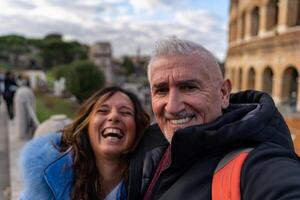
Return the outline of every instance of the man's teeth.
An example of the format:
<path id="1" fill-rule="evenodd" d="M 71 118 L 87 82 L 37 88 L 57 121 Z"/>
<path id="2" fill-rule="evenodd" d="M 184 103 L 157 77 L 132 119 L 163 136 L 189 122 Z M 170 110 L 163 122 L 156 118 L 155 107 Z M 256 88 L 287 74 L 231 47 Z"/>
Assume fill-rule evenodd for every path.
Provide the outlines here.
<path id="1" fill-rule="evenodd" d="M 191 119 L 191 117 L 187 117 L 180 119 L 175 119 L 177 120 L 173 119 L 175 120 L 171 120 L 169 121 L 173 124 L 181 124 L 189 122 Z"/>

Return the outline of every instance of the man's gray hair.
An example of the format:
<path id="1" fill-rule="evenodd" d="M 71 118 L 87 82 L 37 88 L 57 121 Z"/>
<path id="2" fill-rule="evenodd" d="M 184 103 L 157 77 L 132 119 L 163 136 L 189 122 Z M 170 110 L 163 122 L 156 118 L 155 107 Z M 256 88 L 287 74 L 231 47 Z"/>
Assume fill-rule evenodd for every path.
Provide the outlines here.
<path id="1" fill-rule="evenodd" d="M 180 39 L 173 37 L 165 39 L 156 42 L 152 54 L 151 58 L 148 64 L 148 78 L 150 81 L 150 68 L 153 61 L 160 57 L 170 56 L 177 55 L 185 55 L 196 54 L 200 56 L 204 61 L 217 66 L 220 68 L 220 67 L 217 60 L 213 55 L 212 53 L 202 46 L 196 43 L 186 40 Z"/>

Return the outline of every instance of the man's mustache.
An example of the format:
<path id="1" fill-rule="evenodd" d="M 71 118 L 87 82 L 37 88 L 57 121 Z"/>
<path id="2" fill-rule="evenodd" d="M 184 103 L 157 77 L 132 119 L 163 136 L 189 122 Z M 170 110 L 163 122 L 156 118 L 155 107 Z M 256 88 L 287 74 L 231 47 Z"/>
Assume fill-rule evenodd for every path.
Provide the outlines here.
<path id="1" fill-rule="evenodd" d="M 185 110 L 184 110 L 182 111 L 181 111 L 177 113 L 171 113 L 173 114 L 166 112 L 164 112 L 164 117 L 168 119 L 175 119 L 173 118 L 177 119 L 189 117 L 194 117 L 195 115 L 195 113 L 193 112 L 189 112 Z"/>

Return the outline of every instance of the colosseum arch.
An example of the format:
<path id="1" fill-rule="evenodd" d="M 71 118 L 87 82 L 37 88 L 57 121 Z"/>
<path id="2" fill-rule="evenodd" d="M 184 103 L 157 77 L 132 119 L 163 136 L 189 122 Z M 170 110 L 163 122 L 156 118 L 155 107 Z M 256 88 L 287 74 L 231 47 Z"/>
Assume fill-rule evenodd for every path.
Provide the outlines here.
<path id="1" fill-rule="evenodd" d="M 271 30 L 275 28 L 276 27 L 278 23 L 279 9 L 279 0 L 269 0 L 268 4 L 267 5 L 267 21 L 266 28 L 267 30 Z"/>
<path id="2" fill-rule="evenodd" d="M 255 89 L 255 71 L 253 67 L 252 66 L 249 70 L 248 75 L 248 89 Z"/>
<path id="3" fill-rule="evenodd" d="M 257 5 L 256 8 L 255 6 L 251 12 L 251 36 L 255 36 L 258 35 L 259 27 L 259 8 Z"/>
<path id="4" fill-rule="evenodd" d="M 273 72 L 271 67 L 269 66 L 265 68 L 263 72 L 263 91 L 267 92 L 268 94 L 272 95 L 273 87 Z"/>
<path id="5" fill-rule="evenodd" d="M 287 26 L 291 27 L 294 26 L 300 25 L 300 0 L 288 0 L 288 5 L 287 22 Z"/>
<path id="6" fill-rule="evenodd" d="M 295 107 L 296 106 L 298 89 L 298 80 L 299 74 L 297 70 L 294 66 L 289 66 L 288 69 L 287 67 L 283 73 L 282 82 L 282 103 L 288 105 Z"/>

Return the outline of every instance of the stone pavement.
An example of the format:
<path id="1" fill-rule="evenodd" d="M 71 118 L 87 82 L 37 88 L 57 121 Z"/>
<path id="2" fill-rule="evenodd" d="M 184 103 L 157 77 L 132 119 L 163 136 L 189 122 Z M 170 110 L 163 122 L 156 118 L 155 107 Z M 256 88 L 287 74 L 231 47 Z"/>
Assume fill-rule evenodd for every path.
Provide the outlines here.
<path id="1" fill-rule="evenodd" d="M 9 200 L 10 185 L 9 168 L 9 164 L 8 135 L 8 126 L 7 128 L 8 121 L 5 108 L 5 105 L 3 101 L 0 96 L 0 146 L 0 200 Z"/>
<path id="2" fill-rule="evenodd" d="M 6 189 L 4 193 L 10 193 L 10 200 L 17 200 L 22 189 L 22 180 L 20 171 L 19 166 L 19 158 L 20 152 L 22 148 L 27 141 L 28 140 L 20 139 L 15 129 L 14 121 L 8 120 L 4 103 L 1 103 L 0 108 L 0 126 L 1 134 L 0 138 L 1 142 L 1 148 L 6 146 L 7 150 L 8 159 L 7 160 L 6 171 L 1 171 L 0 176 L 2 182 L 2 178 L 6 178 L 3 176 L 8 176 L 9 181 L 10 185 L 9 189 Z M 0 157 L 1 161 L 1 167 L 5 160 L 2 160 L 2 157 Z M 5 199 L 0 196 L 0 200 L 8 200 L 9 198 Z M 7 143 L 4 146 L 2 143 Z M 4 141 L 6 136 L 6 142 Z"/>

